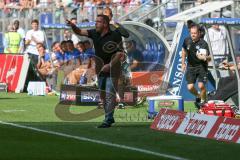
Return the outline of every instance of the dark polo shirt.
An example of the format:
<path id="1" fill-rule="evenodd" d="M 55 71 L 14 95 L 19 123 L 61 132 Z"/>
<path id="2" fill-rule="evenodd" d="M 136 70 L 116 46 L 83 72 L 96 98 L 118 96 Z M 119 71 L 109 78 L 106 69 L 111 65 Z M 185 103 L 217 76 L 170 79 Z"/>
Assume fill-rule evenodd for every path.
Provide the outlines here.
<path id="1" fill-rule="evenodd" d="M 99 71 L 102 69 L 103 65 L 108 64 L 112 61 L 111 60 L 119 50 L 119 45 L 122 45 L 122 40 L 121 36 L 118 32 L 114 31 L 111 31 L 111 30 L 103 36 L 101 36 L 101 34 L 97 32 L 96 33 L 96 29 L 91 29 L 93 30 L 88 30 L 88 37 L 92 39 L 94 44 L 96 60 L 96 73 L 100 75 L 98 76 L 107 76 L 116 77 L 120 75 L 120 68 L 121 64 L 119 60 L 115 65 L 111 66 L 110 73 L 105 73 Z"/>
<path id="2" fill-rule="evenodd" d="M 191 67 L 203 66 L 203 67 L 207 68 L 208 64 L 208 62 L 206 61 L 199 60 L 196 55 L 197 51 L 200 49 L 206 49 L 208 53 L 209 56 L 209 49 L 208 45 L 206 41 L 202 39 L 199 39 L 199 41 L 195 42 L 192 41 L 191 37 L 186 37 L 184 41 L 183 46 L 182 46 L 187 53 L 188 66 L 189 65 Z"/>

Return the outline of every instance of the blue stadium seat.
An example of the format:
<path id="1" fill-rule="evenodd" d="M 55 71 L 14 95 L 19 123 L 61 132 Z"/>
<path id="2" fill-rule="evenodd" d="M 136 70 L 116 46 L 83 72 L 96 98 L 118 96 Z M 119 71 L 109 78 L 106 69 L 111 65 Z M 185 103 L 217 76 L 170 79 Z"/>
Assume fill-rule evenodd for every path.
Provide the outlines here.
<path id="1" fill-rule="evenodd" d="M 163 44 L 161 43 L 159 43 L 158 46 L 158 55 L 159 55 L 158 59 L 159 57 L 158 61 L 160 64 L 164 63 L 165 53 L 165 48 Z"/>

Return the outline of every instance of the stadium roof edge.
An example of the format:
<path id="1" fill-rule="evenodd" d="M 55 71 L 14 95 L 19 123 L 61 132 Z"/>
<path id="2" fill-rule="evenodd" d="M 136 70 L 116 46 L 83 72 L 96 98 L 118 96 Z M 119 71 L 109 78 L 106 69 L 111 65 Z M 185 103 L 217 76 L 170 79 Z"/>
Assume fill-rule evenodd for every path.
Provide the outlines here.
<path id="1" fill-rule="evenodd" d="M 175 15 L 168 17 L 164 19 L 164 22 L 181 22 L 179 21 L 185 22 L 189 20 L 197 18 L 207 14 L 225 7 L 229 6 L 233 4 L 233 1 L 215 1 L 211 2 L 208 2 L 190 9 L 184 11 Z"/>

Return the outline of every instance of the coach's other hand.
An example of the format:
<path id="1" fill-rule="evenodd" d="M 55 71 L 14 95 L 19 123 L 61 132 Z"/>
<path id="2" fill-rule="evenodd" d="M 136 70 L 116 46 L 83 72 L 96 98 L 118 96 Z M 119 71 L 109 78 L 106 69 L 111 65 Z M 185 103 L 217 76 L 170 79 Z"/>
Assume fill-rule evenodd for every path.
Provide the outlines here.
<path id="1" fill-rule="evenodd" d="M 110 64 L 106 64 L 102 67 L 101 71 L 103 72 L 108 73 L 110 72 Z"/>

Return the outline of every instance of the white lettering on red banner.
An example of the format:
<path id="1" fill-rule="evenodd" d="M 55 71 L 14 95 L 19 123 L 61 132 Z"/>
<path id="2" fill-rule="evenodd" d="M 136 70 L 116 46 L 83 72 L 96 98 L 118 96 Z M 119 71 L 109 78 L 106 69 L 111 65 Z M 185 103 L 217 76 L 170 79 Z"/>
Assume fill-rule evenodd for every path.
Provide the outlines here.
<path id="1" fill-rule="evenodd" d="M 217 117 L 215 116 L 210 116 L 198 114 L 188 113 L 185 118 L 186 120 L 182 122 L 182 123 L 177 130 L 176 133 L 186 134 L 201 137 L 206 137 L 211 129 L 215 123 L 217 119 Z"/>
<path id="2" fill-rule="evenodd" d="M 157 128 L 160 129 L 162 129 L 171 130 L 175 125 L 179 119 L 181 117 L 174 115 L 162 115 L 160 119 L 158 125 L 157 123 Z"/>
<path id="3" fill-rule="evenodd" d="M 187 126 L 184 131 L 186 134 L 195 134 L 200 135 L 205 128 L 206 128 L 208 121 L 199 120 L 195 119 L 190 119 L 190 120 Z"/>
<path id="4" fill-rule="evenodd" d="M 232 140 L 232 138 L 236 135 L 239 130 L 240 126 L 231 124 L 221 123 L 219 126 L 219 127 L 214 136 L 215 139 L 224 140 Z"/>
<path id="5" fill-rule="evenodd" d="M 139 92 L 146 92 L 159 90 L 160 86 L 158 85 L 138 85 L 137 87 Z"/>
<path id="6" fill-rule="evenodd" d="M 151 127 L 152 129 L 161 130 L 172 132 L 176 132 L 176 130 L 182 122 L 184 118 L 186 113 L 185 113 L 181 111 L 174 110 L 170 110 L 165 108 L 161 108 L 161 109 L 158 114 L 155 118 L 154 123 L 152 123 Z"/>
<path id="7" fill-rule="evenodd" d="M 237 142 L 240 137 L 240 121 L 239 119 L 229 118 L 222 118 L 220 116 L 218 121 L 212 129 L 208 136 L 208 138 L 211 138 L 224 141 Z"/>

